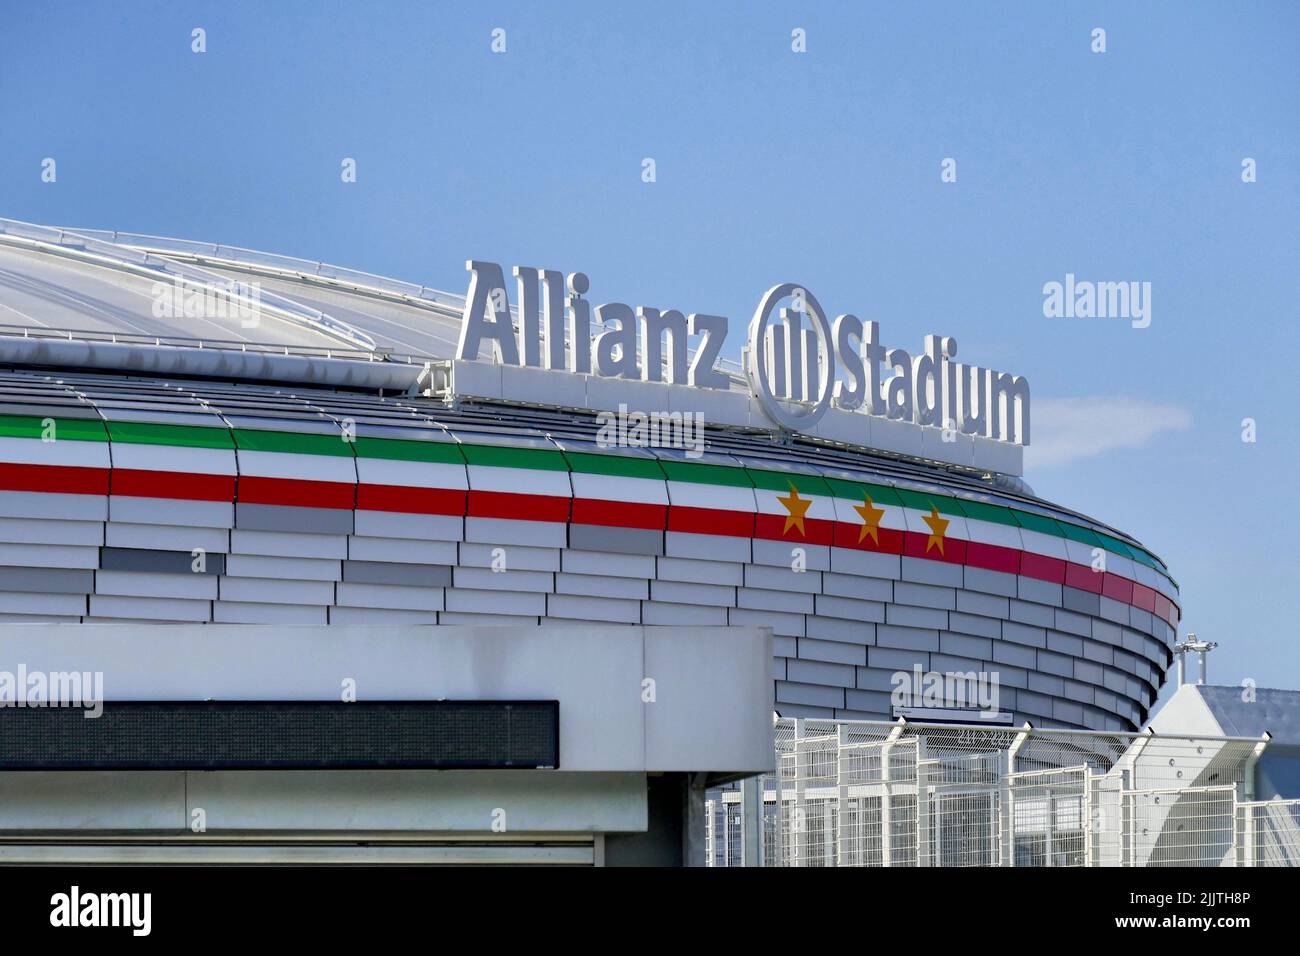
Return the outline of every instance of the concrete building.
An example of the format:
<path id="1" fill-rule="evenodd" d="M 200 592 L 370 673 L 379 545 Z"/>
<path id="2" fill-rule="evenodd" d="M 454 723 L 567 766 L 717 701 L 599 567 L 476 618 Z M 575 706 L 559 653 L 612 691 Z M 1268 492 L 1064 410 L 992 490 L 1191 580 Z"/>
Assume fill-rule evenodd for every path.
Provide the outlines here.
<path id="1" fill-rule="evenodd" d="M 703 865 L 704 788 L 772 768 L 770 635 L 758 629 L 413 627 L 9 625 L 0 630 L 0 828 L 0 863 L 197 862 L 501 863 Z M 13 661 L 21 662 L 24 676 L 47 675 L 102 675 L 102 699 L 54 708 L 12 698 Z"/>

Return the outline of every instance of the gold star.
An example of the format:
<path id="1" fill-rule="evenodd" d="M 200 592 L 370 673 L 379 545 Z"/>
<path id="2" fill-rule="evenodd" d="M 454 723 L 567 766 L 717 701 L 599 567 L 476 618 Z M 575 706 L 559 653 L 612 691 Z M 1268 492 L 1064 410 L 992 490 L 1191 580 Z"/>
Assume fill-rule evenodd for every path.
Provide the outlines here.
<path id="1" fill-rule="evenodd" d="M 869 495 L 864 495 L 865 505 L 855 505 L 854 509 L 863 518 L 863 524 L 859 531 L 859 544 L 869 535 L 875 544 L 879 545 L 878 533 L 880 521 L 884 514 L 884 509 L 874 507 L 872 500 Z"/>
<path id="2" fill-rule="evenodd" d="M 792 526 L 797 528 L 801 535 L 806 535 L 804 520 L 806 513 L 812 502 L 810 499 L 801 499 L 794 485 L 790 483 L 790 496 L 786 497 L 778 496 L 778 501 L 788 510 L 783 529 L 783 534 L 788 533 Z"/>
<path id="3" fill-rule="evenodd" d="M 930 516 L 923 516 L 923 519 L 930 528 L 932 532 L 927 541 L 926 553 L 936 544 L 942 556 L 944 553 L 944 537 L 949 520 L 940 517 L 936 507 L 932 506 L 932 510 Z"/>

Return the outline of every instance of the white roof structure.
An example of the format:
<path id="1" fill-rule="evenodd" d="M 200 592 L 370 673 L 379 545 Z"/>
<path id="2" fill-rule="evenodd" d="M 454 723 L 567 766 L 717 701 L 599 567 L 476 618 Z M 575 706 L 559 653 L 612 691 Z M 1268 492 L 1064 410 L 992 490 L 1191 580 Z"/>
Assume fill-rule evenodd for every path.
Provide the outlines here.
<path id="1" fill-rule="evenodd" d="M 1259 737 L 1265 733 L 1271 736 L 1271 747 L 1291 746 L 1300 747 L 1300 691 L 1236 686 L 1184 684 L 1150 722 L 1155 733 L 1191 733 L 1243 737 Z"/>

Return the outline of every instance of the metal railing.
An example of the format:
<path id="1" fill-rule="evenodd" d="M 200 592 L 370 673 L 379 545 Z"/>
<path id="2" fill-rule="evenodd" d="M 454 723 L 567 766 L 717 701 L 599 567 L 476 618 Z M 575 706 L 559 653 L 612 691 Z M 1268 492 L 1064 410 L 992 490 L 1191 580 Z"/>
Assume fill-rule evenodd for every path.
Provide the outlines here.
<path id="1" fill-rule="evenodd" d="M 9 324 L 0 324 L 0 336 L 29 339 L 51 339 L 60 341 L 224 350 L 304 357 L 315 357 L 377 362 L 395 362 L 409 364 L 423 364 L 437 360 L 413 353 L 401 354 L 385 349 L 365 350 L 345 347 L 330 347 L 262 342 L 114 331 L 38 327 Z"/>
<path id="2" fill-rule="evenodd" d="M 762 777 L 764 845 L 748 852 L 768 866 L 1300 866 L 1300 800 L 1254 801 L 1254 768 L 1268 738 L 1196 737 L 921 724 L 797 719 L 775 722 L 776 773 Z M 742 865 L 745 805 L 739 791 L 717 791 L 710 800 L 707 821 L 710 866 Z"/>

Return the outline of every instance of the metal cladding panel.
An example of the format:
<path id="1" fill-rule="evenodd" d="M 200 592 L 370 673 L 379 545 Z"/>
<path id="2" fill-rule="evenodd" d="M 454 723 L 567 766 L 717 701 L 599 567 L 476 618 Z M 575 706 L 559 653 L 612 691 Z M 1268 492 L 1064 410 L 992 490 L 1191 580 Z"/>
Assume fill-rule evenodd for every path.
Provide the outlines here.
<path id="1" fill-rule="evenodd" d="M 424 565 L 350 560 L 343 563 L 341 580 L 350 583 L 399 585 L 421 587 L 446 587 L 452 584 L 452 567 L 442 565 Z"/>
<path id="2" fill-rule="evenodd" d="M 437 611 L 444 608 L 444 592 L 443 588 L 421 587 L 407 587 L 388 585 L 339 583 L 335 585 L 336 595 L 335 603 L 341 606 L 387 608 L 414 610 Z"/>
<path id="3" fill-rule="evenodd" d="M 101 570 L 95 573 L 93 587 L 86 590 L 97 594 L 130 597 L 147 597 L 165 594 L 173 597 L 200 600 L 212 600 L 218 598 L 218 579 L 213 575 L 189 573 L 157 573 L 130 571 Z"/>
<path id="4" fill-rule="evenodd" d="M 41 569 L 26 567 L 0 567 L 0 591 L 78 594 L 87 594 L 95 589 L 96 574 L 88 569 Z"/>
<path id="5" fill-rule="evenodd" d="M 335 601 L 335 583 L 323 581 L 296 581 L 279 578 L 257 579 L 253 578 L 221 577 L 218 597 L 223 601 L 280 604 L 313 605 L 327 606 Z"/>
<path id="6" fill-rule="evenodd" d="M 239 554 L 230 554 L 226 560 L 226 575 L 233 577 L 264 578 L 281 577 L 297 580 L 328 581 L 333 582 L 341 580 L 341 561 L 306 558 L 289 558 Z"/>
<path id="7" fill-rule="evenodd" d="M 649 599 L 649 582 L 645 580 L 632 579 L 589 574 L 562 573 L 555 575 L 554 583 L 555 593 L 592 597 L 629 599 L 639 601 Z"/>
<path id="8" fill-rule="evenodd" d="M 130 597 L 95 594 L 89 598 L 89 618 L 114 618 L 148 620 L 164 622 L 204 622 L 212 620 L 212 607 L 210 601 L 152 597 Z"/>
<path id="9" fill-rule="evenodd" d="M 348 537 L 341 535 L 330 535 L 261 531 L 237 529 L 231 531 L 231 553 L 296 558 L 341 559 L 348 557 Z"/>
<path id="10" fill-rule="evenodd" d="M 80 521 L 52 521 L 28 518 L 0 518 L 0 543 L 39 543 L 61 545 L 99 546 L 104 543 L 104 526 L 102 522 Z"/>
<path id="11" fill-rule="evenodd" d="M 169 521 L 177 524 L 212 529 L 228 530 L 235 525 L 235 507 L 232 501 L 199 501 L 187 500 L 179 501 L 163 497 L 155 497 L 110 495 L 107 515 L 111 521 L 121 524 L 144 526 L 159 528 L 159 521 Z"/>
<path id="12" fill-rule="evenodd" d="M 213 602 L 213 623 L 256 624 L 270 624 L 291 626 L 310 625 L 323 626 L 329 623 L 328 607 L 278 603 L 235 602 L 218 600 Z"/>
<path id="13" fill-rule="evenodd" d="M 2 490 L 0 494 L 0 515 L 18 517 L 31 517 L 38 516 L 50 519 L 105 521 L 108 516 L 108 499 L 84 494 L 41 492 L 30 492 Z"/>
<path id="14" fill-rule="evenodd" d="M 472 516 L 465 519 L 465 541 L 470 542 L 499 545 L 519 545 L 538 548 L 564 548 L 567 544 L 567 523 L 552 521 L 537 521 L 479 517 Z"/>
<path id="15" fill-rule="evenodd" d="M 80 616 L 86 613 L 86 598 L 85 594 L 39 593 L 30 594 L 6 591 L 0 593 L 0 612 L 10 614 L 35 614 L 39 615 Z"/>
<path id="16" fill-rule="evenodd" d="M 456 563 L 457 546 L 456 542 L 440 541 L 427 541 L 402 538 L 366 537 L 353 535 L 347 539 L 348 556 L 355 560 L 432 565 L 451 565 Z"/>
<path id="17" fill-rule="evenodd" d="M 560 761 L 558 701 L 282 701 L 159 702 L 107 701 L 100 716 L 88 721 L 80 708 L 7 708 L 0 710 L 0 770 L 52 770 L 415 769 L 558 768 Z"/>
<path id="18" fill-rule="evenodd" d="M 561 569 L 561 559 L 569 560 L 579 556 L 577 552 L 555 548 L 540 548 L 516 546 L 510 549 L 508 567 L 516 570 L 557 571 Z M 501 555 L 498 549 L 490 545 L 465 542 L 454 548 L 452 562 L 467 567 L 491 568 L 499 565 Z M 620 573 L 611 569 L 610 573 Z"/>
<path id="19" fill-rule="evenodd" d="M 192 526 L 187 523 L 192 516 L 183 507 L 176 509 L 175 522 L 167 524 L 127 524 L 111 522 L 104 525 L 104 545 L 111 548 L 126 549 L 177 551 L 192 553 L 197 549 L 214 554 L 227 554 L 230 549 L 230 532 L 223 528 Z M 169 501 L 150 517 L 154 520 L 160 520 L 172 511 Z"/>
<path id="20" fill-rule="evenodd" d="M 351 534 L 354 529 L 354 511 L 335 508 L 318 508 L 282 505 L 256 504 L 240 502 L 235 507 L 235 527 L 247 530 L 293 532 L 307 534 L 323 534 L 342 535 Z"/>
<path id="21" fill-rule="evenodd" d="M 588 525 L 572 523 L 569 532 L 569 546 L 582 550 L 641 555 L 657 556 L 664 554 L 664 535 L 662 531 L 642 528 L 614 528 L 601 525 Z"/>
<path id="22" fill-rule="evenodd" d="M 464 539 L 464 514 L 446 515 L 417 514 L 409 512 L 375 511 L 359 506 L 355 514 L 355 534 L 365 537 L 415 539 L 432 539 L 442 541 L 457 542 Z M 365 504 L 364 485 L 359 492 L 359 503 Z"/>

